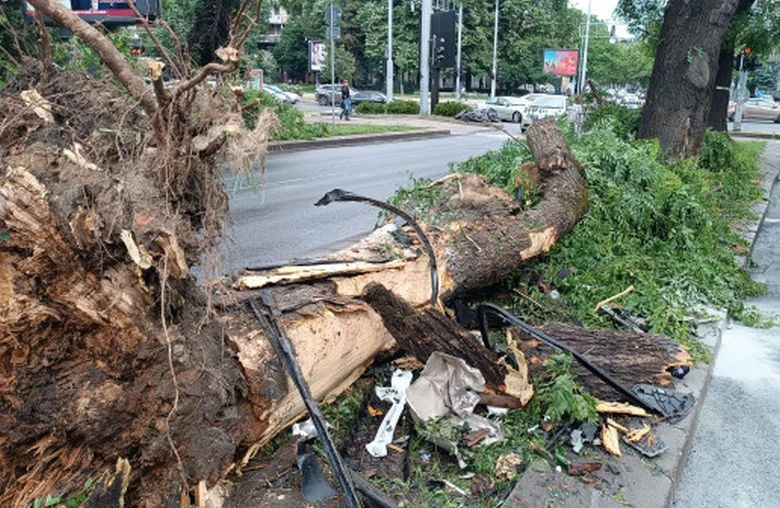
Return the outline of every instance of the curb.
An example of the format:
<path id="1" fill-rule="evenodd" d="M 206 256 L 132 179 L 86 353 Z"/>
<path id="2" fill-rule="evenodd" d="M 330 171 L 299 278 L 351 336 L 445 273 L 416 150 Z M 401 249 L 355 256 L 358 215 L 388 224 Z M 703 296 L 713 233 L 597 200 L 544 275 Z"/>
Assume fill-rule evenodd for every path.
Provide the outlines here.
<path id="1" fill-rule="evenodd" d="M 760 132 L 746 132 L 740 131 L 736 132 L 732 131 L 729 131 L 728 134 L 733 137 L 745 138 L 766 139 L 772 139 L 770 140 L 780 139 L 780 132 L 776 133 Z"/>
<path id="2" fill-rule="evenodd" d="M 311 140 L 295 141 L 281 141 L 269 143 L 268 148 L 269 152 L 283 152 L 309 150 L 323 148 L 330 148 L 397 141 L 417 140 L 450 136 L 452 132 L 448 129 L 429 130 L 401 132 L 335 137 Z"/>

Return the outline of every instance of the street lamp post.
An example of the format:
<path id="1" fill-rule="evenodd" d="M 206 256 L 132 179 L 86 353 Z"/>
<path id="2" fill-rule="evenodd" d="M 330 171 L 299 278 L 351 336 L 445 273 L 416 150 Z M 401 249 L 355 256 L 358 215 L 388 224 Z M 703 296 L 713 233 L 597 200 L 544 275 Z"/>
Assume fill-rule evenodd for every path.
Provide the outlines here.
<path id="1" fill-rule="evenodd" d="M 491 98 L 495 98 L 496 91 L 497 71 L 497 50 L 498 28 L 499 6 L 499 0 L 496 0 L 495 5 L 494 33 L 493 48 L 493 52 L 491 84 Z"/>
<path id="2" fill-rule="evenodd" d="M 429 89 L 430 72 L 430 53 L 431 31 L 431 16 L 433 9 L 432 0 L 422 0 L 422 6 L 420 58 L 420 116 L 427 118 L 430 114 Z"/>
<path id="3" fill-rule="evenodd" d="M 589 39 L 590 34 L 591 12 L 591 0 L 588 0 L 588 7 L 586 23 L 585 39 L 583 49 L 581 72 L 580 78 L 579 89 L 580 95 L 584 95 L 584 90 L 586 82 Z"/>
<path id="4" fill-rule="evenodd" d="M 388 0 L 388 34 L 387 51 L 386 74 L 386 94 L 388 102 L 392 101 L 393 97 L 393 84 L 394 78 L 393 55 L 393 0 Z"/>
<path id="5" fill-rule="evenodd" d="M 458 18 L 457 49 L 456 58 L 456 99 L 461 100 L 461 77 L 462 55 L 461 51 L 462 45 L 463 11 L 463 4 L 461 0 L 459 7 Z"/>

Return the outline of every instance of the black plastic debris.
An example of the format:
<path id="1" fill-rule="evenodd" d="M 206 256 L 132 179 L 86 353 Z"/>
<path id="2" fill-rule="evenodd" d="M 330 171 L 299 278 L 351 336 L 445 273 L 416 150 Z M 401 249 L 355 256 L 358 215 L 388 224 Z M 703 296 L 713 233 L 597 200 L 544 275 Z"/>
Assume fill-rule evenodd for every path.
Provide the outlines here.
<path id="1" fill-rule="evenodd" d="M 645 384 L 638 384 L 631 388 L 632 394 L 638 399 L 642 401 L 644 406 L 652 408 L 654 411 L 664 416 L 667 421 L 671 423 L 676 423 L 682 420 L 692 409 L 695 403 L 695 398 L 693 394 L 689 393 L 683 393 L 667 389 Z"/>

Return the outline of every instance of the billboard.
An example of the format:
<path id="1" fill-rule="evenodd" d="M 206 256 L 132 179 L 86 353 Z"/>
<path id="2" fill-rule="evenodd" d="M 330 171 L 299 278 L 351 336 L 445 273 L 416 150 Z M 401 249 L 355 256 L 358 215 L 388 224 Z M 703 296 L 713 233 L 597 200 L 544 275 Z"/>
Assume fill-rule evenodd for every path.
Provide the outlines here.
<path id="1" fill-rule="evenodd" d="M 569 50 L 545 49 L 543 55 L 543 74 L 550 74 L 558 76 L 573 76 L 577 74 L 579 53 L 578 50 Z"/>
<path id="2" fill-rule="evenodd" d="M 118 26 L 123 25 L 134 25 L 139 21 L 129 2 L 125 0 L 59 0 L 59 3 L 89 23 Z M 157 19 L 159 12 L 159 0 L 135 0 L 135 5 L 140 14 L 151 20 Z M 35 15 L 35 9 L 28 3 L 26 7 L 26 15 L 31 18 Z M 46 24 L 50 23 L 49 19 L 45 18 Z"/>
<path id="3" fill-rule="evenodd" d="M 327 54 L 325 44 L 321 41 L 313 40 L 309 42 L 309 67 L 311 72 L 322 72 L 324 69 L 325 61 Z"/>

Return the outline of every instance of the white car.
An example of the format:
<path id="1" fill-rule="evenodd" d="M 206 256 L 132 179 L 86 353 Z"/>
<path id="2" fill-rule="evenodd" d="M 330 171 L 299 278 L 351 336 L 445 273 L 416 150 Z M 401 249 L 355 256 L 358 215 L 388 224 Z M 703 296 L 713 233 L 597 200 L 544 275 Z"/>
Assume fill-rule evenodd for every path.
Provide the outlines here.
<path id="1" fill-rule="evenodd" d="M 263 84 L 263 89 L 269 92 L 276 97 L 280 97 L 281 98 L 280 102 L 285 102 L 289 103 L 294 104 L 301 100 L 301 98 L 298 94 L 291 92 L 286 91 L 274 85 L 267 84 Z"/>
<path id="2" fill-rule="evenodd" d="M 522 130 L 524 131 L 533 121 L 553 117 L 559 117 L 566 116 L 569 112 L 571 105 L 569 98 L 563 95 L 553 95 L 545 94 L 544 96 L 536 98 L 527 108 L 527 112 L 523 119 L 523 123 Z"/>
<path id="3" fill-rule="evenodd" d="M 495 116 L 500 120 L 511 121 L 517 123 L 521 123 L 523 118 L 522 105 L 519 101 L 523 98 L 509 97 L 497 97 L 489 99 L 478 105 L 478 109 L 495 112 Z"/>

